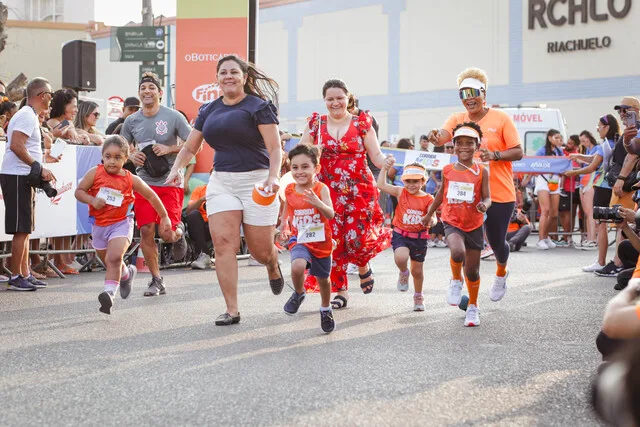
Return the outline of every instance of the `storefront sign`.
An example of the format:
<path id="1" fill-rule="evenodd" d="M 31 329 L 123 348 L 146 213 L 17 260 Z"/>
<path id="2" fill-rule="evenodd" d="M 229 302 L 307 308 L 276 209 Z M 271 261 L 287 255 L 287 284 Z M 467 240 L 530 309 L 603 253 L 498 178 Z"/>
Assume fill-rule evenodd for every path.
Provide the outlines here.
<path id="1" fill-rule="evenodd" d="M 529 0 L 528 27 L 531 30 L 535 29 L 535 23 L 537 22 L 540 28 L 547 28 L 547 22 L 553 26 L 574 25 L 579 17 L 581 23 L 588 23 L 590 18 L 593 21 L 607 21 L 610 17 L 616 19 L 621 19 L 627 16 L 632 6 L 632 0 L 607 0 L 607 6 L 606 11 L 602 10 L 598 10 L 598 0 Z M 567 6 L 561 10 L 559 3 Z"/>
<path id="2" fill-rule="evenodd" d="M 623 19 L 629 14 L 632 4 L 632 0 L 529 0 L 528 7 L 528 29 L 531 30 L 548 28 L 548 25 L 559 27 L 567 25 L 573 26 L 577 23 L 586 24 L 590 22 L 603 22 L 612 19 Z M 547 41 L 547 53 L 563 53 L 579 51 L 590 51 L 610 48 L 612 44 L 612 38 L 607 35 L 565 40 Z"/>

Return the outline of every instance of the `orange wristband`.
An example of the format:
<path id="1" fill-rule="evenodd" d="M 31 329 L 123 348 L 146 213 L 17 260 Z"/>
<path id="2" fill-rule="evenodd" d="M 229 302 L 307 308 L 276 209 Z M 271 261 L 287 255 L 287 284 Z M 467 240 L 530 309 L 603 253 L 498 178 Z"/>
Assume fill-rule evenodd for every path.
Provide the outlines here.
<path id="1" fill-rule="evenodd" d="M 639 319 L 640 319 L 640 303 L 637 303 L 635 309 L 636 307 L 636 314 Z"/>

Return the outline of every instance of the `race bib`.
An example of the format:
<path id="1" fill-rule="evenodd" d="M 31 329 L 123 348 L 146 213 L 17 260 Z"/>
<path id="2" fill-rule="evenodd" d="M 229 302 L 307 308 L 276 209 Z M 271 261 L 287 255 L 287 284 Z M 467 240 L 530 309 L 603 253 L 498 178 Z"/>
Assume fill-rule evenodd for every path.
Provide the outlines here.
<path id="1" fill-rule="evenodd" d="M 325 224 L 321 223 L 319 224 L 314 223 L 306 225 L 300 226 L 297 241 L 298 243 L 302 243 L 325 242 Z"/>
<path id="2" fill-rule="evenodd" d="M 120 192 L 116 190 L 106 187 L 101 187 L 97 196 L 98 197 L 104 199 L 108 205 L 119 207 L 122 205 L 124 199 L 124 195 Z"/>
<path id="3" fill-rule="evenodd" d="M 453 181 L 449 181 L 448 186 L 448 191 L 447 195 L 448 199 L 458 200 L 470 203 L 474 202 L 474 184 L 472 183 L 459 182 Z"/>

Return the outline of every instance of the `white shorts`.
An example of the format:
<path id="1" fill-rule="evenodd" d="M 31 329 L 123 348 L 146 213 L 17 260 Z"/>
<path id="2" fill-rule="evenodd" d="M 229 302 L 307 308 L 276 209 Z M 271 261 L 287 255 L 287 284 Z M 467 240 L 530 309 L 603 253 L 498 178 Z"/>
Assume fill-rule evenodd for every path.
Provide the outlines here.
<path id="1" fill-rule="evenodd" d="M 256 183 L 262 183 L 268 176 L 268 170 L 255 170 L 247 172 L 221 172 L 213 171 L 210 177 L 206 194 L 206 208 L 208 216 L 225 211 L 243 211 L 243 224 L 258 226 L 270 226 L 276 224 L 280 205 L 279 197 L 276 196 L 275 200 L 268 206 L 259 205 L 252 198 L 253 189 Z"/>
<path id="2" fill-rule="evenodd" d="M 559 184 L 557 189 L 553 191 L 550 191 L 547 180 L 546 180 L 541 176 L 543 175 L 537 175 L 536 178 L 534 191 L 534 195 L 537 195 L 539 191 L 546 191 L 550 193 L 551 194 L 558 194 L 562 191 Z"/>

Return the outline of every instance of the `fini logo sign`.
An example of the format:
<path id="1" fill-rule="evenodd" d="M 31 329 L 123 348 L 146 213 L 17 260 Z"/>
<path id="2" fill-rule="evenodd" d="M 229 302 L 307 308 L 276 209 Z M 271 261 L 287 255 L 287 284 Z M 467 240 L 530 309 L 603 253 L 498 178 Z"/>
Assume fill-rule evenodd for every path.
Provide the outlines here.
<path id="1" fill-rule="evenodd" d="M 210 102 L 218 98 L 221 94 L 219 85 L 211 83 L 212 84 L 207 84 L 201 85 L 193 89 L 192 94 L 192 98 L 196 101 L 202 104 Z"/>
<path id="2" fill-rule="evenodd" d="M 577 24 L 586 25 L 593 22 L 601 22 L 625 19 L 631 10 L 633 0 L 528 0 L 528 30 L 545 29 L 550 26 L 554 27 L 573 26 Z M 613 39 L 607 35 L 595 35 L 591 37 L 563 40 L 556 40 L 547 42 L 547 53 L 559 53 L 605 49 L 610 47 Z"/>

